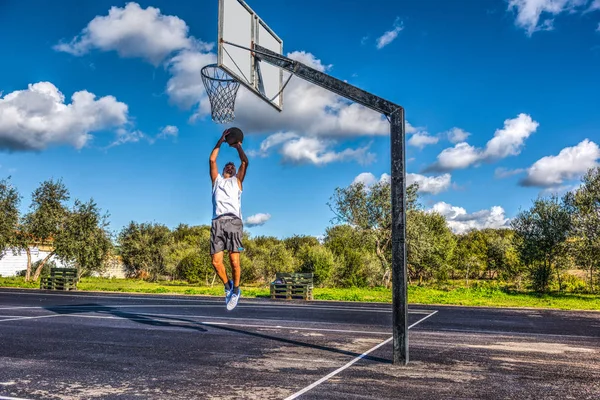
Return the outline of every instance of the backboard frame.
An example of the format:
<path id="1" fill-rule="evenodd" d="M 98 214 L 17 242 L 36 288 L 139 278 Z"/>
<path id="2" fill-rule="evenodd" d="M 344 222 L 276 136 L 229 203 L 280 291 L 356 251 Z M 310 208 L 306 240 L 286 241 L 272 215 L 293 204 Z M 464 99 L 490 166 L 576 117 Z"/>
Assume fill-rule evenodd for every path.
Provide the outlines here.
<path id="1" fill-rule="evenodd" d="M 244 0 L 219 0 L 218 33 L 218 44 L 217 65 L 238 81 L 247 89 L 280 112 L 283 110 L 283 70 L 261 62 L 250 49 L 254 49 L 255 44 L 263 44 L 270 39 L 275 42 L 275 46 L 270 46 L 269 50 L 282 55 L 283 51 L 283 41 L 257 14 Z M 225 31 L 225 22 L 228 17 L 226 13 L 226 2 L 230 5 L 236 3 L 246 11 L 250 20 L 250 32 L 241 34 L 245 37 L 244 43 L 237 43 L 231 42 L 231 46 Z M 227 63 L 228 59 L 237 65 L 228 50 L 234 50 L 234 48 L 243 48 L 249 58 L 249 72 L 238 66 L 238 71 Z M 261 31 L 266 33 L 271 37 L 261 41 Z M 267 76 L 261 71 L 265 68 L 270 71 Z M 265 82 L 269 87 L 265 91 Z M 245 77 L 244 71 L 250 76 Z M 274 68 L 277 75 L 273 74 Z"/>

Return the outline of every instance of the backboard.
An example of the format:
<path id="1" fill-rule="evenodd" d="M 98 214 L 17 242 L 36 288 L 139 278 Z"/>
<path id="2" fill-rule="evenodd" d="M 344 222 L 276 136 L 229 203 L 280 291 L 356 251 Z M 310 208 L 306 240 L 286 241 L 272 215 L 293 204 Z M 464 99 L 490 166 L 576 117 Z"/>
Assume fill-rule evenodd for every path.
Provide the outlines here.
<path id="1" fill-rule="evenodd" d="M 279 111 L 283 110 L 283 95 L 282 91 L 283 79 L 283 70 L 275 66 L 256 59 L 249 49 L 253 49 L 255 43 L 281 55 L 283 51 L 283 42 L 249 6 L 242 0 L 219 0 L 218 65 L 252 92 L 268 103 Z"/>

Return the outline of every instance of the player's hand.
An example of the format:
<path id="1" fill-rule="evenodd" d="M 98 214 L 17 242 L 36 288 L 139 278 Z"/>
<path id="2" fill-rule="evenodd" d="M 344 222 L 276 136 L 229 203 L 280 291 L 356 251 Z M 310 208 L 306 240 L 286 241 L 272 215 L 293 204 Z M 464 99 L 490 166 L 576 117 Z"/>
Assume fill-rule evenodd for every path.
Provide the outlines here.
<path id="1" fill-rule="evenodd" d="M 226 141 L 226 136 L 229 135 L 230 132 L 229 129 L 227 129 L 222 133 L 221 140 L 222 141 Z"/>
<path id="2" fill-rule="evenodd" d="M 238 149 L 242 147 L 242 146 L 241 142 L 236 142 L 238 143 L 231 144 L 230 146 L 235 148 Z"/>

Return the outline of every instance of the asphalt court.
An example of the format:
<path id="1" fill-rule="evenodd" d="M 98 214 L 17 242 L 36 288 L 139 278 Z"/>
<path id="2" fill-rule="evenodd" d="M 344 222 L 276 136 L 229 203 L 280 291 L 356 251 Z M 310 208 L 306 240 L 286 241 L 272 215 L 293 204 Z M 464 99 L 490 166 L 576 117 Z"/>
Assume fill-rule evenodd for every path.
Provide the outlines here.
<path id="1" fill-rule="evenodd" d="M 600 398 L 600 314 L 537 310 L 497 309 L 410 305 L 409 310 L 410 364 L 404 368 L 391 365 L 391 304 L 320 302 L 290 302 L 243 298 L 235 311 L 226 312 L 223 299 L 209 297 L 63 293 L 1 289 L 0 297 L 0 396 L 29 399 L 129 398 L 220 399 L 263 399 L 438 398 L 442 395 L 448 398 Z"/>

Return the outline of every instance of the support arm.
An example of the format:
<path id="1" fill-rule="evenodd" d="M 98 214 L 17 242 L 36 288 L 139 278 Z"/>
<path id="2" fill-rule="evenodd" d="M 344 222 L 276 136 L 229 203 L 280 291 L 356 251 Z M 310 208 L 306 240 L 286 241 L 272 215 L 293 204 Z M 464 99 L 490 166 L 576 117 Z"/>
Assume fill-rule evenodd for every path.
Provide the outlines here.
<path id="1" fill-rule="evenodd" d="M 268 63 L 283 69 L 303 79 L 333 92 L 341 96 L 388 116 L 402 108 L 400 106 L 374 95 L 352 85 L 324 73 L 299 62 L 280 55 L 272 51 L 257 44 L 254 44 L 254 52 L 257 58 Z"/>

